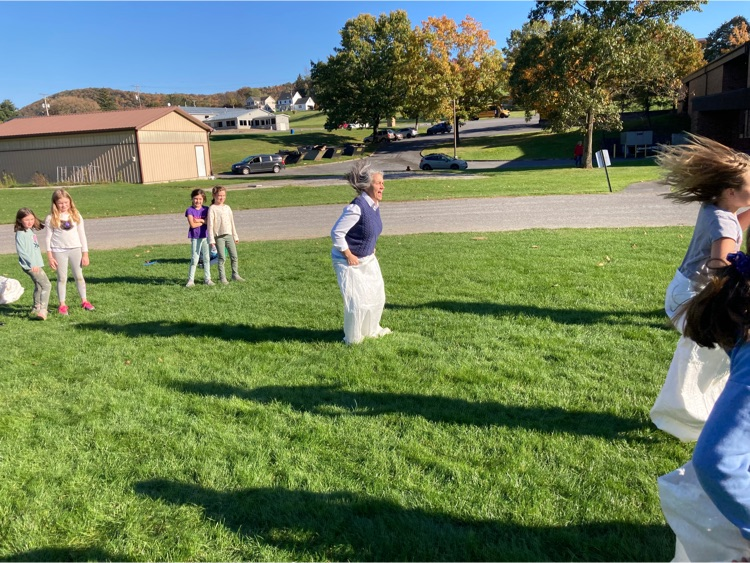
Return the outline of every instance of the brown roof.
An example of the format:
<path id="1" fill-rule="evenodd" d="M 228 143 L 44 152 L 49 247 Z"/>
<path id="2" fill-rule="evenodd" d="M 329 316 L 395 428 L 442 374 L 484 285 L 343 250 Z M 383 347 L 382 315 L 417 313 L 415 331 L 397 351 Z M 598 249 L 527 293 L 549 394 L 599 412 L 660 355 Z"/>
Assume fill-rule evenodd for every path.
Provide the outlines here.
<path id="1" fill-rule="evenodd" d="M 47 135 L 100 132 L 120 130 L 140 129 L 172 112 L 176 112 L 185 118 L 208 131 L 212 129 L 186 112 L 176 107 L 160 107 L 154 108 L 80 114 L 23 118 L 16 118 L 0 124 L 0 138 Z"/>

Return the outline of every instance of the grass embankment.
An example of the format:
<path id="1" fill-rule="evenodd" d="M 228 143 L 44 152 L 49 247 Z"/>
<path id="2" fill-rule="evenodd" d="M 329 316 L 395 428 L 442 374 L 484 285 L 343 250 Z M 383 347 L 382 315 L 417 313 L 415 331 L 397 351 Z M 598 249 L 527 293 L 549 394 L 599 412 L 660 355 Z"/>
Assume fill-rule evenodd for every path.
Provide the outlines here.
<path id="1" fill-rule="evenodd" d="M 517 171 L 479 171 L 475 174 L 454 173 L 449 177 L 436 177 L 428 172 L 416 179 L 386 179 L 386 200 L 391 201 L 415 201 L 419 200 L 534 195 L 547 195 L 601 193 L 608 190 L 604 171 L 567 168 Z M 232 182 L 217 180 L 149 186 L 126 184 L 112 184 L 96 186 L 84 186 L 71 189 L 71 193 L 84 218 L 94 218 L 172 213 L 182 213 L 190 204 L 190 191 L 196 187 L 201 187 L 210 195 L 210 188 L 218 183 L 231 186 Z M 230 190 L 227 202 L 234 210 L 342 203 L 348 202 L 353 192 L 346 186 L 294 186 L 294 179 L 289 179 L 291 186 L 278 188 Z M 21 207 L 30 207 L 43 219 L 48 212 L 53 188 L 39 189 L 12 189 L 0 190 L 0 223 L 13 223 L 16 211 Z M 657 179 L 660 173 L 657 167 L 651 166 L 617 166 L 610 169 L 610 178 L 614 191 L 619 191 L 632 183 Z M 261 185 L 274 178 L 253 178 Z"/>
<path id="2" fill-rule="evenodd" d="M 666 373 L 678 334 L 666 327 L 661 296 L 689 239 L 690 228 L 537 231 L 383 237 L 377 246 L 388 298 L 383 320 L 395 333 L 351 348 L 341 344 L 342 307 L 325 240 L 239 244 L 241 272 L 249 283 L 185 289 L 187 245 L 94 253 L 86 274 L 95 313 L 73 309 L 70 317 L 39 322 L 26 319 L 31 287 L 12 256 L 0 256 L 0 273 L 19 278 L 28 290 L 20 302 L 1 308 L 0 345 L 4 352 L 0 393 L 0 556 L 4 560 L 149 560 L 153 561 L 326 560 L 665 561 L 673 555 L 674 537 L 662 519 L 655 478 L 685 463 L 693 449 L 654 429 L 647 415 Z"/>

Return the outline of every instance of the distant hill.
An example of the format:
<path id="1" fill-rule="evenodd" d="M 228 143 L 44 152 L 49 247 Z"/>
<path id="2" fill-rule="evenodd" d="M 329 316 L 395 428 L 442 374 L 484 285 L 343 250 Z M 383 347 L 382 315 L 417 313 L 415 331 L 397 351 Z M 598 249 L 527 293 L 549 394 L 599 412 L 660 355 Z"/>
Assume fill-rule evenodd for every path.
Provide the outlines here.
<path id="1" fill-rule="evenodd" d="M 142 107 L 163 107 L 169 104 L 173 106 L 232 107 L 243 107 L 248 96 L 269 95 L 277 99 L 281 95 L 295 89 L 295 83 L 290 83 L 260 88 L 244 87 L 234 91 L 207 95 L 175 93 L 169 94 L 138 93 L 134 91 L 125 91 L 108 88 L 88 88 L 62 91 L 46 97 L 50 115 L 57 115 L 131 109 Z M 44 114 L 43 98 L 19 109 L 20 115 L 27 117 Z"/>

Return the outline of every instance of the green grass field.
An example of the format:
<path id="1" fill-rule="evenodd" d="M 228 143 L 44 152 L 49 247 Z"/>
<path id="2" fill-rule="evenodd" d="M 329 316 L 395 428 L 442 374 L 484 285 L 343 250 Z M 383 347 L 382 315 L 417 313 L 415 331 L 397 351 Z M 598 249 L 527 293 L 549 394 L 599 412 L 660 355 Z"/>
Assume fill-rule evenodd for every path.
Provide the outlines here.
<path id="1" fill-rule="evenodd" d="M 85 218 L 92 218 L 174 213 L 182 213 L 190 204 L 190 191 L 196 187 L 201 187 L 210 195 L 212 185 L 221 184 L 231 187 L 226 201 L 234 210 L 343 203 L 351 200 L 352 190 L 345 186 L 295 186 L 293 179 L 288 187 L 264 189 L 231 189 L 237 181 L 214 180 L 154 185 L 112 184 L 71 188 L 72 197 Z M 426 173 L 418 179 L 386 179 L 386 200 L 391 201 L 414 201 L 418 200 L 533 195 L 600 193 L 609 190 L 603 170 L 563 169 L 546 169 L 495 171 L 480 171 L 451 174 L 448 178 Z M 0 224 L 14 223 L 16 211 L 22 207 L 31 207 L 42 220 L 49 211 L 53 188 L 38 189 L 0 189 Z M 659 169 L 650 162 L 643 160 L 637 165 L 611 167 L 609 174 L 615 192 L 635 183 L 659 178 Z M 266 179 L 257 179 L 262 185 Z"/>
<path id="2" fill-rule="evenodd" d="M 46 322 L 28 320 L 31 286 L 12 256 L 0 256 L 0 274 L 19 278 L 28 290 L 19 302 L 0 308 L 0 344 L 4 352 L 0 398 L 0 560 L 304 561 L 325 560 L 665 561 L 673 556 L 674 537 L 662 518 L 655 479 L 685 462 L 693 449 L 654 428 L 647 415 L 666 373 L 677 336 L 665 323 L 662 295 L 689 240 L 689 228 L 530 231 L 382 237 L 377 249 L 388 293 L 383 322 L 394 334 L 350 348 L 342 344 L 342 304 L 330 261 L 328 240 L 239 244 L 240 271 L 248 283 L 185 289 L 188 245 L 94 252 L 86 274 L 94 313 L 73 309 L 69 319 L 52 314 Z"/>

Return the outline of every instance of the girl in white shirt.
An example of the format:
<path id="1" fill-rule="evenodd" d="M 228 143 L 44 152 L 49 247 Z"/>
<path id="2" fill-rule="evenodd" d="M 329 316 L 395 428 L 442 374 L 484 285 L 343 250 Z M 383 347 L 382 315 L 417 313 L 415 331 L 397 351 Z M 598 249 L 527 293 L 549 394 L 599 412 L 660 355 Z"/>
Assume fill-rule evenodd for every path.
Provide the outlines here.
<path id="1" fill-rule="evenodd" d="M 212 190 L 213 200 L 208 212 L 207 225 L 207 237 L 212 251 L 218 252 L 218 267 L 220 283 L 225 285 L 229 283 L 226 277 L 225 268 L 225 248 L 229 251 L 233 281 L 244 282 L 238 272 L 238 258 L 236 245 L 239 241 L 231 208 L 225 204 L 226 196 L 226 188 L 222 186 L 215 186 Z"/>
<path id="2" fill-rule="evenodd" d="M 45 218 L 47 255 L 50 267 L 57 272 L 57 290 L 59 301 L 58 313 L 62 315 L 69 315 L 68 308 L 66 301 L 66 292 L 68 269 L 69 264 L 74 276 L 78 293 L 81 299 L 81 307 L 87 311 L 94 311 L 94 306 L 87 300 L 85 279 L 81 268 L 89 265 L 89 254 L 83 219 L 76 207 L 69 193 L 63 189 L 58 189 L 53 194 L 50 214 Z"/>

